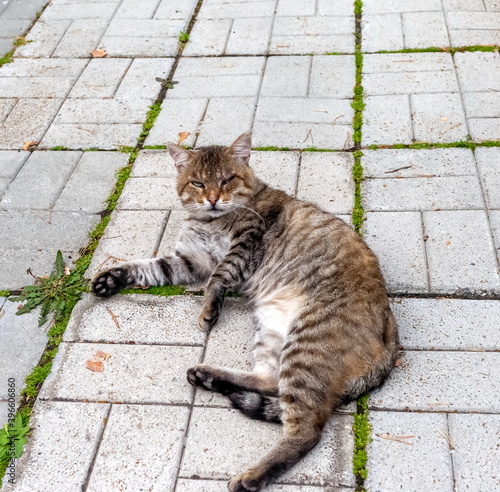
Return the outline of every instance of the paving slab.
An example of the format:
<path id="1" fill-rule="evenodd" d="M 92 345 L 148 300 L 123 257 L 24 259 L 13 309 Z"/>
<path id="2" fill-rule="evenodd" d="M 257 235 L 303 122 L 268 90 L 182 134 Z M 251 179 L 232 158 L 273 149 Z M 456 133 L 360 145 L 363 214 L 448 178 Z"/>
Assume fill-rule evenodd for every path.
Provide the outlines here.
<path id="1" fill-rule="evenodd" d="M 38 20 L 26 36 L 27 44 L 21 46 L 16 49 L 16 57 L 28 58 L 51 57 L 56 49 L 59 43 L 71 24 L 72 20 Z"/>
<path id="2" fill-rule="evenodd" d="M 104 19 L 81 19 L 72 21 L 70 25 L 61 39 L 51 57 L 70 58 L 90 58 L 92 51 L 96 49 L 100 45 L 100 41 L 106 29 L 108 21 Z"/>
<path id="3" fill-rule="evenodd" d="M 177 470 L 183 447 L 183 439 L 187 429 L 189 409 L 185 407 L 117 405 L 113 404 L 90 478 L 87 490 L 92 491 L 103 490 L 101 488 L 139 490 L 145 487 L 156 490 L 171 491 L 175 489 Z"/>
<path id="4" fill-rule="evenodd" d="M 447 433 L 447 418 L 445 414 L 378 412 L 371 412 L 369 417 L 372 428 L 373 439 L 368 446 L 367 479 L 364 486 L 369 490 L 386 491 L 402 490 L 416 492 L 427 490 L 447 492 L 454 489 L 454 482 L 452 458 L 448 444 L 445 437 Z M 384 437 L 398 439 L 398 436 L 412 436 L 408 438 L 400 438 L 398 442 Z"/>
<path id="5" fill-rule="evenodd" d="M 154 257 L 156 247 L 164 229 L 169 212 L 161 210 L 135 211 L 115 210 L 94 254 L 92 261 L 85 274 L 87 278 L 92 278 L 97 272 L 120 264 L 126 261 L 150 258 Z"/>
<path id="6" fill-rule="evenodd" d="M 54 362 L 52 372 L 45 382 L 40 394 L 40 399 L 55 399 L 123 403 L 164 403 L 185 404 L 190 403 L 194 391 L 185 378 L 186 370 L 200 361 L 202 348 L 191 346 L 171 346 L 89 343 L 72 343 L 62 342 Z M 110 353 L 111 357 L 105 364 L 105 370 L 101 372 L 93 372 L 85 367 L 85 362 L 91 359 L 98 350 Z"/>
<path id="7" fill-rule="evenodd" d="M 486 212 L 482 210 L 470 210 L 468 211 L 454 211 L 424 212 L 423 217 L 425 235 L 429 237 L 426 242 L 426 247 L 429 269 L 430 290 L 434 292 L 465 292 L 486 291 L 498 294 L 500 287 L 500 277 Z"/>
<path id="8" fill-rule="evenodd" d="M 425 246 L 421 213 L 417 212 L 368 212 L 363 224 L 364 238 L 371 249 L 377 255 L 389 292 L 407 293 L 411 292 L 418 293 L 428 292 L 429 288 Z"/>
<path id="9" fill-rule="evenodd" d="M 500 408 L 496 396 L 500 388 L 500 376 L 499 372 L 500 352 L 419 351 L 405 351 L 402 357 L 401 365 L 393 370 L 383 387 L 372 392 L 369 402 L 370 408 L 377 410 L 389 410 L 443 412 L 499 413 Z"/>
<path id="10" fill-rule="evenodd" d="M 176 492 L 219 492 L 227 488 L 227 481 L 211 480 L 178 479 L 177 481 Z M 353 488 L 338 487 L 326 486 L 324 487 L 301 485 L 271 484 L 265 489 L 271 492 L 354 492 Z"/>
<path id="11" fill-rule="evenodd" d="M 7 382 L 10 377 L 14 379 L 16 399 L 20 395 L 20 391 L 25 387 L 25 378 L 38 363 L 47 343 L 47 334 L 48 324 L 38 327 L 39 309 L 20 316 L 15 315 L 22 303 L 8 301 L 0 309 L 2 314 L 0 318 L 0 338 L 2 342 L 0 350 L 0 375 L 2 383 L 0 387 L 0 400 L 7 400 L 9 396 Z"/>
<path id="12" fill-rule="evenodd" d="M 178 235 L 183 225 L 184 221 L 188 216 L 187 212 L 183 210 L 172 210 L 169 215 L 167 225 L 162 236 L 156 257 L 161 257 L 167 254 L 175 251 Z"/>
<path id="13" fill-rule="evenodd" d="M 500 263 L 500 210 L 496 210 L 494 211 L 490 211 L 489 215 L 495 247 L 498 260 Z"/>
<path id="14" fill-rule="evenodd" d="M 449 417 L 450 436 L 455 449 L 453 453 L 453 464 L 457 487 L 457 491 L 473 490 L 480 484 L 481 489 L 494 490 L 500 486 L 500 478 L 498 474 L 496 464 L 500 458 L 498 444 L 500 437 L 500 415 L 455 415 L 451 414 Z"/>
<path id="15" fill-rule="evenodd" d="M 314 203 L 333 214 L 347 214 L 351 212 L 354 202 L 354 183 L 352 179 L 352 168 L 354 160 L 351 154 L 327 152 L 323 153 L 303 152 L 301 158 L 301 164 L 297 190 L 297 197 Z"/>
<path id="16" fill-rule="evenodd" d="M 391 299 L 391 307 L 398 323 L 401 345 L 408 350 L 450 350 L 473 351 L 496 351 L 500 345 L 500 335 L 491 329 L 500 315 L 500 301 L 496 300 L 435 299 L 401 298 Z"/>
<path id="17" fill-rule="evenodd" d="M 176 175 L 173 169 L 170 177 L 146 178 L 129 178 L 126 183 L 124 190 L 119 200 L 117 207 L 121 210 L 169 210 L 181 208 L 176 189 Z"/>
<path id="18" fill-rule="evenodd" d="M 132 343 L 162 345 L 203 345 L 206 337 L 197 327 L 197 316 L 201 309 L 201 299 L 197 297 L 185 296 L 173 296 L 166 298 L 141 294 L 137 295 L 121 295 L 108 299 L 99 299 L 92 295 L 85 295 L 84 299 L 76 306 L 64 335 L 64 341 Z M 224 318 L 232 316 L 231 302 L 228 306 Z M 111 316 L 112 312 L 116 318 Z"/>
<path id="19" fill-rule="evenodd" d="M 179 474 L 180 478 L 189 478 L 193 475 L 203 478 L 216 479 L 227 479 L 252 465 L 261 455 L 270 450 L 281 434 L 281 428 L 271 423 L 252 421 L 233 409 L 193 408 L 188 436 Z M 310 484 L 354 486 L 354 477 L 351 470 L 352 444 L 352 417 L 345 415 L 335 415 L 328 422 L 320 442 L 315 449 L 290 470 L 277 480 L 277 482 L 306 485 Z M 200 453 L 199 449 L 207 449 L 206 453 Z M 224 450 L 232 449 L 230 455 Z"/>
<path id="20" fill-rule="evenodd" d="M 78 490 L 84 485 L 94 455 L 97 449 L 102 431 L 109 411 L 109 405 L 105 404 L 65 402 L 47 402 L 37 401 L 34 408 L 30 423 L 32 430 L 29 447 L 17 463 L 15 472 L 16 485 L 4 484 L 3 490 L 28 491 L 43 490 L 49 482 L 58 490 Z M 52 442 L 57 442 L 56 446 L 51 447 L 51 452 L 47 452 L 47 445 Z"/>
<path id="21" fill-rule="evenodd" d="M 482 181 L 485 197 L 487 207 L 491 209 L 500 209 L 500 197 L 498 191 L 500 188 L 500 148 L 477 148 L 475 154 L 479 171 Z"/>

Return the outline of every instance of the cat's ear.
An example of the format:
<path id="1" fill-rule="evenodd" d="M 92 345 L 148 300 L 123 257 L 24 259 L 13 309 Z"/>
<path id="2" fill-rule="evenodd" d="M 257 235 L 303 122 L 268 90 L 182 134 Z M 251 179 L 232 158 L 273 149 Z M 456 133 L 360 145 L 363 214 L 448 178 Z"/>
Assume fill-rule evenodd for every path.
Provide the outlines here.
<path id="1" fill-rule="evenodd" d="M 183 172 L 185 169 L 192 155 L 190 151 L 178 145 L 171 142 L 167 143 L 169 154 L 173 159 L 175 163 L 178 172 Z"/>
<path id="2" fill-rule="evenodd" d="M 244 165 L 248 165 L 251 153 L 252 142 L 251 141 L 251 133 L 245 132 L 237 138 L 228 150 L 229 153 L 233 155 L 240 163 Z"/>

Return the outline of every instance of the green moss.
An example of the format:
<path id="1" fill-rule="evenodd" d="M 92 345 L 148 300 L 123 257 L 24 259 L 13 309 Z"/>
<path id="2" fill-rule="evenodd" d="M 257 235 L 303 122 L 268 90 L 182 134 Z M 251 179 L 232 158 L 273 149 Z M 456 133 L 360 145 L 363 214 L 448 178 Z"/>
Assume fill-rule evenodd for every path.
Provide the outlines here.
<path id="1" fill-rule="evenodd" d="M 143 144 L 155 122 L 157 118 L 161 111 L 161 102 L 156 102 L 150 106 L 149 110 L 146 116 L 146 119 L 143 125 L 143 128 L 139 137 L 138 140 L 137 146 L 142 147 Z"/>
<path id="2" fill-rule="evenodd" d="M 358 399 L 357 404 L 357 411 L 354 417 L 353 431 L 354 435 L 354 446 L 353 467 L 353 471 L 356 477 L 358 491 L 364 490 L 364 481 L 367 477 L 367 471 L 366 467 L 368 458 L 366 449 L 371 439 L 371 427 L 368 416 L 368 403 L 369 399 L 368 394 Z"/>
<path id="3" fill-rule="evenodd" d="M 108 198 L 106 202 L 108 213 L 114 210 L 125 185 L 125 181 L 126 182 L 130 176 L 132 169 L 131 162 L 127 166 L 119 170 L 116 175 L 117 179 L 114 191 L 112 193 Z M 102 230 L 104 230 L 105 226 L 101 226 Z"/>
<path id="4" fill-rule="evenodd" d="M 152 150 L 167 149 L 167 146 L 165 145 L 145 145 L 144 144 L 143 149 Z"/>
<path id="5" fill-rule="evenodd" d="M 135 288 L 133 289 L 126 289 L 121 292 L 121 294 L 147 294 L 159 296 L 167 297 L 175 295 L 182 295 L 186 292 L 186 288 L 183 286 L 153 286 L 146 289 Z"/>
<path id="6" fill-rule="evenodd" d="M 25 45 L 30 43 L 34 41 L 30 40 L 27 40 L 25 36 L 23 35 L 15 38 L 13 42 L 13 46 L 17 48 L 17 47 Z"/>
<path id="7" fill-rule="evenodd" d="M 312 147 L 304 148 L 303 151 L 314 152 L 334 152 L 334 150 L 330 149 L 324 149 L 318 148 L 314 146 Z"/>
<path id="8" fill-rule="evenodd" d="M 118 149 L 119 152 L 126 153 L 130 154 L 131 153 L 136 149 L 135 147 L 125 146 L 119 146 Z"/>
<path id="9" fill-rule="evenodd" d="M 363 168 L 361 162 L 362 152 L 356 150 L 353 154 L 355 161 L 354 165 L 352 169 L 352 174 L 353 180 L 355 184 L 354 199 L 354 204 L 352 212 L 352 223 L 354 228 L 357 232 L 361 234 L 361 230 L 364 217 L 364 211 L 362 203 L 362 199 L 361 186 L 363 179 Z"/>
<path id="10" fill-rule="evenodd" d="M 67 147 L 63 146 L 55 146 L 49 149 L 52 151 L 63 151 L 70 150 Z"/>
<path id="11" fill-rule="evenodd" d="M 36 397 L 41 386 L 51 370 L 52 362 L 48 362 L 43 365 L 36 366 L 30 374 L 25 378 L 26 386 L 21 392 L 21 396 L 25 396 L 28 398 L 34 398 Z M 55 354 L 56 351 L 52 350 L 51 353 Z"/>
<path id="12" fill-rule="evenodd" d="M 268 146 L 266 147 L 255 147 L 251 150 L 258 151 L 288 151 L 291 149 L 288 147 L 282 147 L 272 146 Z"/>
<path id="13" fill-rule="evenodd" d="M 402 144 L 371 146 L 369 148 L 374 150 L 381 149 L 422 149 L 445 148 L 467 148 L 474 151 L 478 147 L 500 147 L 500 141 L 487 141 L 478 143 L 465 140 L 461 141 L 442 143 L 438 143 L 418 142 L 410 144 Z"/>
<path id="14" fill-rule="evenodd" d="M 0 290 L 0 297 L 6 297 L 10 296 L 10 290 Z"/>
<path id="15" fill-rule="evenodd" d="M 3 55 L 0 59 L 0 67 L 8 63 L 11 63 L 13 60 L 14 50 L 11 50 Z"/>
<path id="16" fill-rule="evenodd" d="M 414 53 L 437 52 L 442 52 L 449 53 L 453 55 L 457 52 L 494 52 L 499 50 L 499 45 L 491 45 L 487 46 L 481 45 L 477 45 L 475 46 L 469 46 L 450 48 L 452 47 L 430 47 L 426 48 L 406 49 L 390 51 L 391 50 L 383 50 L 376 52 L 380 54 L 395 53 Z"/>

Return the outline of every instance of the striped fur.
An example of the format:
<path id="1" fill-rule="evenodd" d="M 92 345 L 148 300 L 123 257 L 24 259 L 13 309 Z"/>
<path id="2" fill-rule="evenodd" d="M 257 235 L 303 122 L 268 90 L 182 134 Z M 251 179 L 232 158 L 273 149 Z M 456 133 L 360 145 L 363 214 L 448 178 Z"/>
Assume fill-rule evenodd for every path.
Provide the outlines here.
<path id="1" fill-rule="evenodd" d="M 244 134 L 230 147 L 209 147 L 190 152 L 170 143 L 169 148 L 178 169 L 178 194 L 189 214 L 178 240 L 176 251 L 164 258 L 131 262 L 99 274 L 93 282 L 93 292 L 99 296 L 113 295 L 125 286 L 207 282 L 204 302 L 199 319 L 200 328 L 208 331 L 217 321 L 226 289 L 239 287 L 246 295 L 254 309 L 258 330 L 256 334 L 253 372 L 248 372 L 202 364 L 188 370 L 189 383 L 227 395 L 234 406 L 250 417 L 283 424 L 283 435 L 272 450 L 254 466 L 229 482 L 231 492 L 259 491 L 313 448 L 334 408 L 380 385 L 390 372 L 397 354 L 398 340 L 395 322 L 389 306 L 384 282 L 376 258 L 363 241 L 346 223 L 312 204 L 298 200 L 268 186 L 256 178 L 248 165 L 251 145 L 249 134 Z"/>

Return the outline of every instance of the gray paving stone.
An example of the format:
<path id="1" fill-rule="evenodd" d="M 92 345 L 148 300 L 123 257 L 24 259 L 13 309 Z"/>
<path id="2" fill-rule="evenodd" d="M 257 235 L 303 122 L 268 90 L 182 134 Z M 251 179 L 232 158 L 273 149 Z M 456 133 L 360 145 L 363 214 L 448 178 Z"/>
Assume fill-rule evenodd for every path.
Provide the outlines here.
<path id="1" fill-rule="evenodd" d="M 291 195 L 294 195 L 297 183 L 300 154 L 297 152 L 274 151 L 270 152 L 252 151 L 250 164 L 256 175 L 267 184 L 274 188 L 280 189 Z"/>
<path id="2" fill-rule="evenodd" d="M 351 98 L 353 93 L 353 88 L 355 81 L 355 68 L 354 57 L 350 56 L 313 56 L 312 63 L 308 96 L 312 98 L 321 98 L 325 97 L 342 98 Z"/>
<path id="3" fill-rule="evenodd" d="M 8 98 L 10 99 L 5 98 L 0 100 L 0 125 L 3 123 L 17 103 L 17 99 L 13 98 Z"/>
<path id="4" fill-rule="evenodd" d="M 404 353 L 401 365 L 393 371 L 381 389 L 372 392 L 369 403 L 370 407 L 374 409 L 441 412 L 477 412 L 498 413 L 500 406 L 496 397 L 500 388 L 499 366 L 500 356 L 499 352 L 475 352 L 423 351 L 413 352 L 409 351 Z"/>
<path id="5" fill-rule="evenodd" d="M 199 135 L 196 141 L 197 146 L 216 145 L 223 145 L 233 141 L 240 135 L 245 132 L 250 132 L 256 105 L 256 99 L 253 97 L 238 97 L 230 98 L 222 97 L 220 98 L 211 98 L 208 103 L 207 107 L 203 120 L 199 126 Z M 234 114 L 239 115 L 235 120 Z"/>
<path id="6" fill-rule="evenodd" d="M 60 4 L 55 4 L 53 3 L 46 8 L 40 18 L 41 20 L 58 19 L 98 19 L 109 20 L 113 17 L 119 2 L 86 2 L 82 0 L 82 3 Z"/>
<path id="7" fill-rule="evenodd" d="M 104 235 L 100 241 L 86 274 L 91 279 L 98 271 L 106 269 L 129 260 L 153 258 L 156 245 L 162 233 L 168 211 L 115 211 L 112 216 Z"/>
<path id="8" fill-rule="evenodd" d="M 197 0 L 185 0 L 180 3 L 172 3 L 171 0 L 161 0 L 161 1 L 154 15 L 154 19 L 190 19 L 194 9 L 197 4 Z"/>
<path id="9" fill-rule="evenodd" d="M 12 0 L 2 14 L 2 17 L 6 19 L 31 19 L 35 18 L 37 12 L 41 10 L 47 2 L 47 0 Z"/>
<path id="10" fill-rule="evenodd" d="M 56 98 L 65 98 L 72 86 L 73 82 L 70 78 L 64 77 L 59 78 L 51 77 L 0 77 L 0 90 L 6 97 L 19 98 L 47 98 L 51 99 Z"/>
<path id="11" fill-rule="evenodd" d="M 402 21 L 404 33 L 404 40 L 405 48 L 414 49 L 433 47 L 446 47 L 450 45 L 447 26 L 444 13 L 440 12 L 414 12 L 402 14 Z"/>
<path id="12" fill-rule="evenodd" d="M 115 97 L 119 99 L 134 99 L 141 98 L 145 99 L 150 98 L 152 103 L 155 100 L 161 88 L 161 83 L 156 80 L 156 78 L 166 78 L 169 72 L 173 63 L 173 58 L 149 58 L 149 59 L 135 58 L 132 63 L 115 94 Z"/>
<path id="13" fill-rule="evenodd" d="M 290 56 L 275 56 L 268 58 L 262 83 L 260 94 L 261 96 L 282 97 L 306 97 L 308 92 L 311 66 L 313 59 L 318 57 Z M 294 83 L 289 83 L 293 77 Z"/>
<path id="14" fill-rule="evenodd" d="M 167 178 L 130 178 L 127 182 L 123 192 L 118 203 L 118 209 L 127 210 L 165 210 L 178 209 L 181 207 L 176 190 L 176 176 L 173 170 L 171 176 Z"/>
<path id="15" fill-rule="evenodd" d="M 353 53 L 355 44 L 354 29 L 354 16 L 333 16 L 329 17 L 323 16 L 283 17 L 278 16 L 275 20 L 270 47 L 270 53 L 277 54 L 324 54 L 328 52 L 334 52 Z"/>
<path id="16" fill-rule="evenodd" d="M 156 257 L 162 257 L 169 253 L 174 252 L 178 236 L 184 221 L 188 216 L 187 212 L 183 210 L 172 210 L 169 215 L 167 225 L 163 234 Z"/>
<path id="17" fill-rule="evenodd" d="M 75 123 L 73 124 L 52 124 L 39 144 L 39 148 L 44 149 L 49 149 L 55 146 L 62 146 L 77 149 L 98 148 L 103 150 L 112 149 L 116 149 L 122 146 L 135 146 L 138 137 L 142 129 L 142 124 L 123 124 Z"/>
<path id="18" fill-rule="evenodd" d="M 456 10 L 460 11 L 469 10 L 478 11 L 485 10 L 485 2 L 482 0 L 443 0 L 443 9 L 446 11 L 456 11 Z M 487 2 L 492 0 L 486 0 Z"/>
<path id="19" fill-rule="evenodd" d="M 379 412 L 370 412 L 370 420 L 373 438 L 368 447 L 368 476 L 365 485 L 369 490 L 384 491 L 391 491 L 403 488 L 409 492 L 419 492 L 425 490 L 440 492 L 447 492 L 454 489 L 453 465 L 448 444 L 445 438 L 447 431 L 447 422 L 446 415 L 442 414 Z M 380 437 L 388 435 L 397 439 L 400 436 L 413 436 L 400 442 Z"/>
<path id="20" fill-rule="evenodd" d="M 162 105 L 162 110 L 148 136 L 145 143 L 147 145 L 164 145 L 169 141 L 177 141 L 178 135 L 183 132 L 189 132 L 189 136 L 182 142 L 186 145 L 194 146 L 199 130 L 199 123 L 203 118 L 206 111 L 209 100 L 194 98 L 192 99 L 166 99 Z"/>
<path id="21" fill-rule="evenodd" d="M 398 298 L 392 300 L 392 308 L 397 320 L 401 343 L 407 350 L 455 350 L 478 351 L 496 351 L 500 345 L 500 333 L 490 330 L 500 315 L 500 302 L 493 300 L 435 299 Z"/>
<path id="22" fill-rule="evenodd" d="M 10 410 L 9 403 L 6 401 L 0 401 L 0 424 L 3 427 L 4 424 L 8 422 Z M 9 476 L 8 475 L 6 481 L 7 482 L 9 478 Z"/>
<path id="23" fill-rule="evenodd" d="M 500 90 L 500 56 L 498 53 L 490 52 L 465 52 L 456 54 L 454 58 L 462 92 L 472 92 L 476 91 L 495 92 Z"/>
<path id="24" fill-rule="evenodd" d="M 428 239 L 426 243 L 431 291 L 445 292 L 466 291 L 485 291 L 498 292 L 500 288 L 500 280 L 495 253 L 490 234 L 486 213 L 481 210 L 424 212 L 424 229 Z"/>
<path id="25" fill-rule="evenodd" d="M 500 148 L 477 148 L 475 154 L 479 171 L 482 181 L 487 207 L 491 209 L 500 209 L 500 197 L 498 191 L 500 188 Z"/>
<path id="26" fill-rule="evenodd" d="M 354 185 L 352 178 L 352 168 L 354 161 L 351 154 L 333 153 L 323 153 L 306 152 L 302 154 L 297 193 L 297 197 L 315 203 L 329 212 L 337 214 L 347 214 L 351 212 L 353 207 Z"/>
<path id="27" fill-rule="evenodd" d="M 363 12 L 367 14 L 377 14 L 401 12 L 435 11 L 441 11 L 441 0 L 391 0 L 381 3 L 376 0 L 368 0 L 363 2 Z"/>
<path id="28" fill-rule="evenodd" d="M 26 491 L 43 490 L 47 483 L 58 490 L 78 490 L 84 485 L 88 471 L 91 465 L 109 409 L 109 405 L 103 404 L 64 402 L 45 402 L 37 401 L 30 422 L 32 432 L 28 447 L 18 462 L 16 468 L 16 485 L 4 485 L 4 490 Z M 50 452 L 47 452 L 48 443 L 57 443 Z"/>
<path id="29" fill-rule="evenodd" d="M 414 132 L 414 138 L 418 141 L 453 142 L 467 139 L 468 129 L 460 95 L 458 94 L 412 94 L 410 98 L 412 109 Z"/>
<path id="30" fill-rule="evenodd" d="M 227 479 L 251 465 L 262 455 L 272 447 L 281 434 L 281 428 L 272 424 L 250 420 L 235 410 L 223 409 L 193 408 L 189 432 L 179 474 L 180 478 L 188 478 L 193 475 L 197 475 L 201 478 L 218 479 Z M 336 415 L 331 418 L 326 427 L 321 440 L 317 447 L 277 481 L 292 484 L 321 484 L 354 486 L 354 477 L 351 472 L 352 440 L 352 416 Z M 200 453 L 199 449 L 207 449 L 206 453 Z"/>
<path id="31" fill-rule="evenodd" d="M 274 13 L 275 1 L 271 0 L 247 1 L 243 2 L 237 0 L 233 1 L 228 0 L 223 2 L 209 0 L 203 4 L 198 15 L 199 19 L 228 18 L 234 19 L 241 18 L 266 17 L 272 17 Z"/>
<path id="32" fill-rule="evenodd" d="M 364 146 L 373 145 L 408 143 L 413 141 L 413 131 L 409 96 L 403 95 L 394 95 L 390 96 L 370 96 L 364 97 L 365 109 L 363 113 L 363 126 L 362 141 Z"/>
<path id="33" fill-rule="evenodd" d="M 4 39 L 0 38 L 0 52 L 3 54 L 8 52 L 12 50 L 12 44 L 11 39 Z"/>
<path id="34" fill-rule="evenodd" d="M 52 373 L 46 380 L 40 394 L 40 399 L 66 399 L 102 402 L 106 401 L 118 403 L 165 403 L 184 404 L 192 402 L 193 389 L 185 377 L 187 369 L 200 361 L 202 347 L 106 344 L 94 343 L 70 343 L 62 342 L 53 365 Z M 111 354 L 103 372 L 93 372 L 85 367 L 85 361 L 92 358 L 97 349 Z"/>
<path id="35" fill-rule="evenodd" d="M 232 19 L 227 18 L 225 19 L 199 19 L 195 24 L 191 32 L 189 41 L 184 49 L 183 54 L 187 56 L 214 55 L 220 55 L 224 53 L 231 31 L 231 27 L 233 23 Z"/>
<path id="36" fill-rule="evenodd" d="M 0 178 L 4 179 L 10 182 L 16 177 L 19 171 L 22 167 L 30 155 L 30 153 L 26 151 L 0 151 Z"/>
<path id="37" fill-rule="evenodd" d="M 425 210 L 453 210 L 482 209 L 484 205 L 481 187 L 477 176 L 456 176 L 444 177 L 434 176 L 436 177 L 367 179 L 363 183 L 363 198 L 365 209 L 369 211 L 402 211 Z"/>
<path id="38" fill-rule="evenodd" d="M 14 38 L 23 34 L 30 25 L 32 20 L 28 19 L 8 19 L 0 18 L 0 38 Z"/>
<path id="39" fill-rule="evenodd" d="M 318 0 L 316 3 L 317 7 L 316 14 L 319 15 L 340 15 L 345 16 L 352 15 L 353 11 L 353 6 L 351 0 L 340 0 L 333 3 L 329 0 Z M 298 2 L 296 1 L 297 4 L 307 4 L 308 2 L 300 1 Z M 283 0 L 281 0 L 279 4 L 280 5 L 282 4 Z M 314 0 L 309 2 L 314 3 Z M 293 15 L 291 14 L 284 14 L 287 15 Z M 300 14 L 303 15 L 309 15 L 307 14 Z"/>
<path id="40" fill-rule="evenodd" d="M 264 67 L 264 57 L 225 57 L 224 59 L 214 58 L 182 58 L 176 71 L 175 78 L 178 82 L 173 90 L 169 91 L 167 97 L 178 99 L 191 98 L 194 94 L 197 98 L 204 97 L 224 97 L 247 96 L 257 96 Z"/>
<path id="41" fill-rule="evenodd" d="M 23 149 L 25 142 L 40 141 L 51 123 L 63 101 L 60 99 L 20 99 L 0 128 L 0 148 L 7 149 Z"/>
<path id="42" fill-rule="evenodd" d="M 370 247 L 377 256 L 389 291 L 394 292 L 427 292 L 429 288 L 427 276 L 427 271 L 421 214 L 417 212 L 368 212 L 363 226 L 365 239 Z"/>
<path id="43" fill-rule="evenodd" d="M 146 117 L 150 104 L 150 99 L 125 100 L 109 99 L 68 99 L 63 104 L 55 118 L 53 125 L 72 123 L 95 124 L 119 124 L 123 123 L 134 124 L 142 124 Z"/>
<path id="44" fill-rule="evenodd" d="M 12 183 L 0 202 L 0 209 L 8 210 L 17 209 L 47 209 L 51 207 L 62 191 L 64 186 L 75 168 L 81 156 L 81 152 L 33 152 Z M 26 194 L 26 190 L 30 190 L 30 194 Z"/>
<path id="45" fill-rule="evenodd" d="M 173 159 L 169 155 L 168 150 L 142 150 L 135 161 L 132 169 L 131 176 L 134 177 L 172 177 L 175 166 Z"/>
<path id="46" fill-rule="evenodd" d="M 25 378 L 38 363 L 47 343 L 46 331 L 48 327 L 46 323 L 43 327 L 38 327 L 39 309 L 20 316 L 16 315 L 21 303 L 7 301 L 0 310 L 1 314 L 0 321 L 0 338 L 2 342 L 0 350 L 0 377 L 2 382 L 0 388 L 0 399 L 5 400 L 9 398 L 7 382 L 10 378 L 15 378 L 15 393 L 18 398 L 21 390 L 25 387 Z"/>
<path id="47" fill-rule="evenodd" d="M 473 140 L 478 141 L 496 140 L 500 134 L 500 118 L 470 118 L 468 122 L 470 130 L 470 134 Z"/>
<path id="48" fill-rule="evenodd" d="M 492 140 L 497 139 L 500 134 L 498 130 L 500 123 L 500 93 L 496 92 L 467 92 L 462 95 L 471 135 L 474 140 Z"/>
<path id="49" fill-rule="evenodd" d="M 0 249 L 0 285 L 5 289 L 19 289 L 27 285 L 32 285 L 34 281 L 33 276 L 28 273 L 28 269 L 32 271 L 34 275 L 49 275 L 53 269 L 56 251 L 34 250 L 30 249 L 26 248 L 19 250 L 10 250 Z M 71 260 L 75 260 L 78 256 L 77 251 L 64 251 L 63 257 L 67 265 L 71 265 Z"/>
<path id="50" fill-rule="evenodd" d="M 316 4 L 315 0 L 279 0 L 277 8 L 277 16 L 313 16 L 316 12 Z"/>
<path id="51" fill-rule="evenodd" d="M 29 58 L 46 57 L 52 56 L 60 41 L 71 24 L 72 20 L 38 20 L 26 36 L 28 43 L 16 49 L 16 56 Z"/>
<path id="52" fill-rule="evenodd" d="M 139 2 L 136 0 L 124 0 L 120 5 L 113 19 L 151 19 L 155 13 L 160 3 L 160 0 L 143 0 Z"/>
<path id="53" fill-rule="evenodd" d="M 498 26 L 500 23 L 500 12 L 450 12 L 447 14 L 448 26 L 452 43 L 454 47 L 483 45 L 498 45 L 500 42 L 500 33 Z"/>
<path id="54" fill-rule="evenodd" d="M 177 468 L 181 458 L 183 447 L 183 439 L 188 427 L 189 408 L 183 407 L 154 406 L 113 405 L 91 475 L 87 490 L 97 491 L 103 488 L 116 489 L 140 490 L 144 487 L 166 491 L 173 491 L 176 483 Z"/>
<path id="55" fill-rule="evenodd" d="M 75 251 L 88 242 L 88 233 L 92 226 L 98 222 L 99 216 L 79 213 L 63 212 L 55 212 L 24 210 L 20 211 L 14 211 L 0 212 L 0 220 L 1 230 L 5 233 L 5 238 L 2 242 L 2 249 L 19 250 L 25 249 L 53 251 L 53 259 L 58 249 L 65 251 Z"/>
<path id="56" fill-rule="evenodd" d="M 500 484 L 500 479 L 495 465 L 500 459 L 500 452 L 497 444 L 500 437 L 500 415 L 456 415 L 449 415 L 449 422 L 451 438 L 455 449 L 453 455 L 453 462 L 457 491 L 473 490 L 479 485 L 482 490 L 495 490 Z"/>
<path id="57" fill-rule="evenodd" d="M 415 76 L 406 74 L 415 74 L 421 72 L 454 72 L 454 61 L 450 54 L 430 52 L 432 53 L 399 53 L 377 54 L 369 54 L 364 57 L 363 72 L 365 74 L 398 73 L 402 76 L 400 82 L 406 84 L 412 80 L 405 80 Z M 454 74 L 449 74 L 450 78 Z"/>
<path id="58" fill-rule="evenodd" d="M 106 208 L 105 201 L 112 191 L 116 180 L 116 172 L 128 164 L 128 155 L 122 153 L 110 152 L 86 152 L 83 155 L 69 180 L 66 185 L 61 195 L 57 200 L 54 206 L 54 210 L 83 212 L 91 214 L 98 213 Z"/>
<path id="59" fill-rule="evenodd" d="M 497 257 L 500 264 L 500 210 L 496 210 L 494 211 L 490 211 L 490 218 L 493 236 L 494 241 L 496 250 Z"/>
<path id="60" fill-rule="evenodd" d="M 241 18 L 235 19 L 232 25 L 225 51 L 226 54 L 265 54 L 267 51 L 272 28 L 272 16 L 264 18 L 260 17 L 256 18 Z M 274 7 L 274 2 L 269 2 Z"/>
<path id="61" fill-rule="evenodd" d="M 206 337 L 197 327 L 197 317 L 201 307 L 201 298 L 189 296 L 173 296 L 166 298 L 141 294 L 137 295 L 119 295 L 110 299 L 102 300 L 87 294 L 74 310 L 64 336 L 64 341 L 92 342 L 135 343 L 146 344 L 203 345 Z M 111 312 L 116 316 L 119 328 L 111 317 Z M 223 312 L 231 312 L 226 305 Z M 228 314 L 223 314 L 222 319 L 227 318 Z"/>
<path id="62" fill-rule="evenodd" d="M 130 59 L 114 59 L 102 58 L 100 59 L 92 59 L 88 64 L 69 94 L 68 98 L 112 98 L 132 62 Z"/>
<path id="63" fill-rule="evenodd" d="M 221 492 L 227 485 L 227 481 L 209 480 L 200 480 L 178 479 L 177 483 L 176 492 Z M 350 488 L 325 486 L 327 487 L 279 484 L 273 484 L 266 487 L 269 492 L 354 492 L 354 489 Z"/>
<path id="64" fill-rule="evenodd" d="M 404 48 L 404 39 L 401 15 L 394 13 L 393 14 L 373 15 L 363 15 L 362 22 L 362 43 L 363 51 L 370 52 L 383 51 L 381 50 L 392 51 L 396 51 Z"/>
<path id="65" fill-rule="evenodd" d="M 85 19 L 83 20 L 77 20 L 73 21 L 58 45 L 52 56 L 64 58 L 90 58 L 93 50 L 97 48 L 100 40 L 106 29 L 107 21 L 102 19 Z"/>

